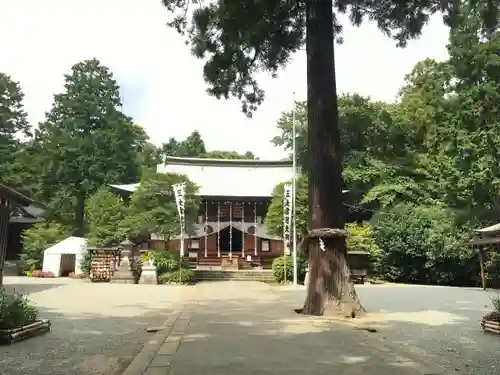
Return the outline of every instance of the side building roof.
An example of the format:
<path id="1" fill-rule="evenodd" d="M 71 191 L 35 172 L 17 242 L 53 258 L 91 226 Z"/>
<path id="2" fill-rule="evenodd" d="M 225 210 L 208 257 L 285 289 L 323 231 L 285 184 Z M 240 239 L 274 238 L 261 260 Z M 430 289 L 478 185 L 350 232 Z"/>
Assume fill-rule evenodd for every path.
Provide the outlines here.
<path id="1" fill-rule="evenodd" d="M 250 197 L 271 197 L 274 188 L 277 184 L 291 179 L 293 174 L 291 161 L 250 160 L 224 159 L 185 158 L 176 157 L 166 157 L 166 163 L 157 166 L 157 173 L 170 173 L 183 174 L 199 186 L 199 196 Z M 139 184 L 130 184 L 126 185 L 110 185 L 120 190 L 131 192 L 136 190 Z"/>

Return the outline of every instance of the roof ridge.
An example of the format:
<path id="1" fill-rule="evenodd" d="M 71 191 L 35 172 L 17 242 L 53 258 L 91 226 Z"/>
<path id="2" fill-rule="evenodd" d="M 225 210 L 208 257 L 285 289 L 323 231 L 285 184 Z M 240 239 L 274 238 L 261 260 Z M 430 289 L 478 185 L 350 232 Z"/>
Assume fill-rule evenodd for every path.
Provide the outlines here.
<path id="1" fill-rule="evenodd" d="M 160 164 L 161 166 L 169 164 L 172 165 L 187 165 L 210 166 L 217 166 L 246 167 L 250 166 L 259 167 L 292 167 L 293 165 L 292 160 L 271 160 L 249 159 L 218 159 L 210 158 L 188 157 L 183 157 L 167 156 L 164 163 Z"/>

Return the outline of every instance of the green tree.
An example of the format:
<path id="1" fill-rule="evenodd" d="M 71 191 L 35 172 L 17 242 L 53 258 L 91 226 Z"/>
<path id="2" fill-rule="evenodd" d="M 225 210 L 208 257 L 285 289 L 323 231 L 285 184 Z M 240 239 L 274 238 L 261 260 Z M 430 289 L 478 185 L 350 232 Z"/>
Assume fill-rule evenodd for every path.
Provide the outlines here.
<path id="1" fill-rule="evenodd" d="M 142 139 L 138 139 L 137 129 L 128 117 L 118 110 L 121 106 L 119 88 L 110 71 L 97 60 L 93 59 L 77 63 L 65 77 L 64 91 L 60 94 L 55 95 L 53 107 L 47 114 L 45 122 L 41 123 L 36 138 L 41 148 L 44 166 L 43 175 L 43 193 L 53 212 L 70 212 L 71 223 L 77 236 L 84 236 L 84 213 L 85 199 L 103 185 L 110 183 L 129 183 L 137 181 L 139 177 L 139 168 L 136 155 Z"/>
<path id="2" fill-rule="evenodd" d="M 86 200 L 86 207 L 85 212 L 88 228 L 87 237 L 90 243 L 99 247 L 116 246 L 122 241 L 126 239 L 127 235 L 124 225 L 124 221 L 126 216 L 126 208 L 121 198 L 115 195 L 106 187 L 103 187 L 98 190 Z"/>
<path id="3" fill-rule="evenodd" d="M 341 26 L 338 21 L 337 13 L 348 13 L 348 19 L 358 26 L 366 17 L 376 22 L 379 28 L 403 46 L 410 39 L 418 36 L 431 15 L 441 10 L 447 23 L 454 26 L 457 8 L 463 3 L 451 0 L 437 3 L 416 1 L 396 2 L 381 1 L 371 2 L 357 0 L 347 1 L 320 0 L 296 1 L 272 0 L 260 1 L 248 0 L 199 3 L 193 12 L 190 20 L 186 18 L 191 1 L 163 0 L 163 4 L 175 15 L 170 25 L 188 36 L 194 54 L 199 58 L 205 58 L 204 76 L 209 86 L 208 92 L 218 98 L 234 96 L 242 100 L 242 110 L 250 114 L 264 99 L 264 92 L 258 85 L 254 74 L 259 71 L 268 71 L 275 77 L 279 70 L 289 62 L 293 53 L 306 44 L 308 92 L 308 122 L 309 208 L 309 229 L 314 230 L 322 228 L 344 229 L 342 198 L 342 162 L 338 121 L 334 50 L 335 37 L 341 39 Z M 328 251 L 322 251 L 317 240 L 309 241 L 309 262 L 312 278 L 302 312 L 308 314 L 322 314 L 329 310 L 336 311 L 340 307 L 351 316 L 362 309 L 349 278 L 345 252 L 345 237 L 325 241 Z M 491 29 L 496 28 L 498 12 L 492 1 L 478 3 L 482 7 L 485 24 Z M 315 276 L 330 274 L 316 283 Z"/>
<path id="4" fill-rule="evenodd" d="M 285 182 L 277 185 L 274 189 L 271 202 L 268 208 L 265 221 L 269 233 L 278 236 L 283 236 L 283 214 L 284 192 L 284 188 Z M 299 175 L 296 182 L 297 195 L 296 196 L 296 225 L 297 235 L 299 236 L 307 230 L 308 210 L 308 197 L 307 176 Z M 289 181 L 285 183 L 292 183 Z"/>
<path id="5" fill-rule="evenodd" d="M 497 220 L 500 213 L 500 200 L 498 193 L 500 186 L 500 168 L 497 163 L 500 147 L 500 61 L 498 55 L 500 44 L 500 31 L 483 27 L 480 10 L 465 7 L 460 14 L 460 21 L 451 33 L 448 49 L 450 57 L 448 65 L 453 77 L 448 83 L 447 98 L 450 106 L 453 110 L 448 112 L 448 117 L 439 123 L 443 129 L 437 132 L 436 137 L 442 146 L 437 151 L 434 165 L 443 182 L 445 202 L 465 210 L 471 219 L 481 222 Z M 445 122 L 450 125 L 443 128 Z"/>
<path id="6" fill-rule="evenodd" d="M 194 130 L 187 138 L 180 143 L 175 155 L 181 157 L 198 157 L 206 152 L 205 144 L 199 132 Z"/>
<path id="7" fill-rule="evenodd" d="M 23 248 L 20 257 L 22 265 L 22 270 L 25 272 L 41 269 L 43 264 L 44 251 L 51 246 L 52 246 L 71 235 L 71 229 L 59 223 L 46 221 L 43 221 L 36 224 L 22 233 Z"/>
<path id="8" fill-rule="evenodd" d="M 379 212 L 372 218 L 372 222 L 378 246 L 382 249 L 382 257 L 381 272 L 387 279 L 398 282 L 455 285 L 468 285 L 478 274 L 478 263 L 475 251 L 467 246 L 472 234 L 470 230 L 459 225 L 457 213 L 444 206 L 418 206 L 410 204 L 400 204 L 388 210 Z"/>
<path id="9" fill-rule="evenodd" d="M 255 160 L 256 158 L 254 154 L 252 152 L 248 151 L 244 154 L 239 154 L 238 152 L 234 151 L 223 151 L 215 150 L 213 151 L 209 151 L 202 154 L 198 157 L 216 159 L 238 159 L 243 160 L 241 159 Z"/>
<path id="10" fill-rule="evenodd" d="M 186 222 L 186 229 L 188 233 L 192 230 L 192 225 L 196 222 L 198 213 L 199 200 L 196 194 L 198 187 L 193 183 L 184 175 L 165 173 L 167 174 L 153 174 L 141 180 L 139 188 L 132 194 L 125 224 L 128 233 L 131 237 L 144 232 L 153 233 L 164 236 L 166 240 L 180 234 L 180 225 L 177 208 L 172 187 L 175 184 L 185 182 L 186 186 L 185 214 Z"/>
<path id="11" fill-rule="evenodd" d="M 39 144 L 32 139 L 18 143 L 17 149 L 11 155 L 12 159 L 5 173 L 2 177 L 2 181 L 6 184 L 30 197 L 37 200 L 41 199 L 42 182 L 43 158 Z"/>
<path id="12" fill-rule="evenodd" d="M 14 155 L 21 146 L 20 136 L 31 137 L 30 126 L 27 119 L 27 114 L 24 109 L 23 103 L 24 95 L 18 82 L 12 80 L 10 76 L 0 72 L 0 173 L 4 182 L 9 182 L 11 164 L 14 163 Z"/>
<path id="13" fill-rule="evenodd" d="M 168 142 L 167 143 L 163 143 L 161 147 L 161 153 L 164 157 L 167 156 L 177 156 L 177 153 L 180 145 L 178 141 L 173 137 L 170 137 Z"/>

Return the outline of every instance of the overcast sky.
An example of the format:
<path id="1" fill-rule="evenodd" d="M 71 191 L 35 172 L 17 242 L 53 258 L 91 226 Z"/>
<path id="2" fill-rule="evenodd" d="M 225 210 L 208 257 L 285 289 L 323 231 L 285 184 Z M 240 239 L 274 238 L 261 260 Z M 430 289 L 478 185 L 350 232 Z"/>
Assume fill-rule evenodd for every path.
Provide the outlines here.
<path id="1" fill-rule="evenodd" d="M 273 147 L 269 141 L 275 134 L 275 125 L 280 113 L 291 109 L 294 90 L 298 100 L 306 100 L 305 52 L 298 53 L 289 67 L 274 80 L 264 74 L 258 78 L 266 92 L 266 101 L 250 121 L 241 113 L 239 101 L 219 101 L 207 95 L 202 75 L 202 62 L 191 56 L 181 37 L 165 26 L 167 15 L 159 0 L 0 0 L 0 34 L 2 38 L 0 57 L 0 70 L 20 82 L 25 93 L 25 106 L 32 124 L 36 125 L 51 106 L 53 95 L 61 90 L 65 73 L 78 61 L 95 57 L 111 68 L 121 87 L 125 112 L 146 129 L 153 142 L 158 145 L 173 136 L 181 140 L 195 129 L 201 133 L 209 150 L 221 150 L 252 151 L 264 159 L 282 158 L 282 151 Z M 345 27 L 344 44 L 336 48 L 336 65 L 339 93 L 356 92 L 380 100 L 393 101 L 406 75 L 415 63 L 427 57 L 441 60 L 446 57 L 447 30 L 437 16 L 426 28 L 421 38 L 410 43 L 406 49 L 399 49 L 370 23 L 359 28 Z"/>

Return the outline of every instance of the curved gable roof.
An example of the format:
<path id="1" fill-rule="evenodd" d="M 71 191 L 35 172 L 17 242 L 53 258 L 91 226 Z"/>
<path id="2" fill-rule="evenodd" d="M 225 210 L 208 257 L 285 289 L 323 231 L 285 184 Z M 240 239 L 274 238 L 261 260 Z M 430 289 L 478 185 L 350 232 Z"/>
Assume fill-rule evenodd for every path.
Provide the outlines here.
<path id="1" fill-rule="evenodd" d="M 167 157 L 166 164 L 157 165 L 157 173 L 170 173 L 183 174 L 199 186 L 199 196 L 250 197 L 271 197 L 274 188 L 277 184 L 292 179 L 292 161 L 246 160 L 189 158 Z"/>

